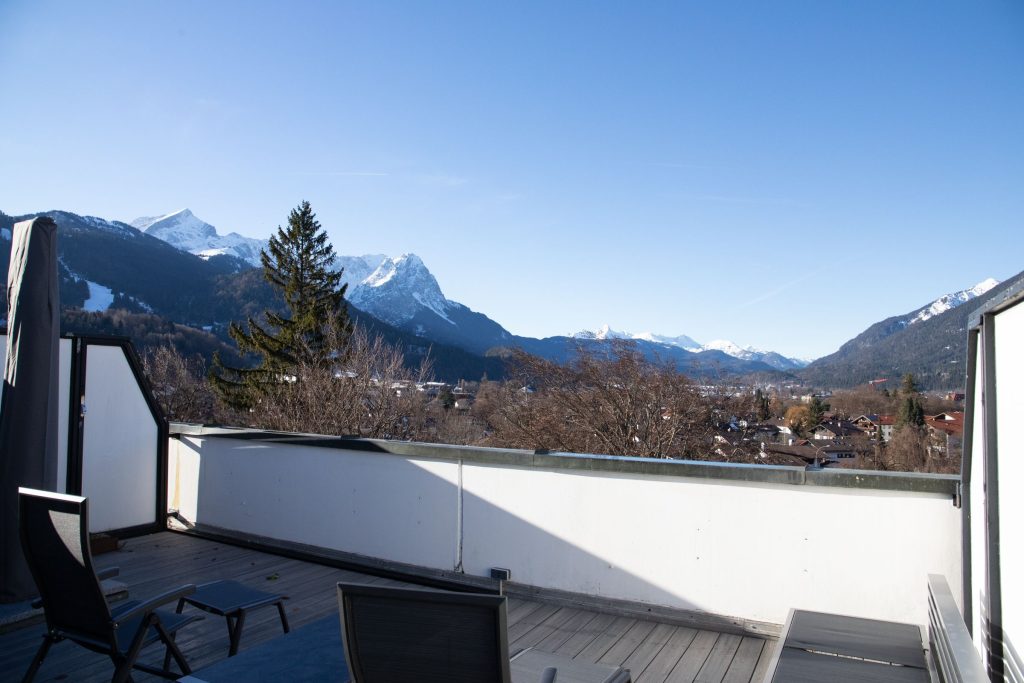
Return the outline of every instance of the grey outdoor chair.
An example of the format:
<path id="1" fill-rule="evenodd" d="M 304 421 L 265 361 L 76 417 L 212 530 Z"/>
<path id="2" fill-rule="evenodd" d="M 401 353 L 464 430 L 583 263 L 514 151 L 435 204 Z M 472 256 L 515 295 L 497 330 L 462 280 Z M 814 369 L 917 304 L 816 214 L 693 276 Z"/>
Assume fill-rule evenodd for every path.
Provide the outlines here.
<path id="1" fill-rule="evenodd" d="M 510 665 L 507 627 L 506 598 L 502 596 L 348 583 L 338 583 L 338 593 L 342 640 L 352 683 L 520 683 L 553 683 L 557 680 L 576 680 L 627 682 L 630 674 L 619 668 L 583 663 L 545 653 L 540 664 L 526 662 L 527 657 L 518 657 Z"/>
<path id="2" fill-rule="evenodd" d="M 191 671 L 174 638 L 177 630 L 200 617 L 155 609 L 194 592 L 195 585 L 186 585 L 145 601 L 127 601 L 111 609 L 101 588 L 100 579 L 116 574 L 116 570 L 95 573 L 88 538 L 87 499 L 80 497 L 19 487 L 19 523 L 22 547 L 32 575 L 38 587 L 47 625 L 43 641 L 23 679 L 26 683 L 33 679 L 52 645 L 66 639 L 112 658 L 115 668 L 112 680 L 119 683 L 130 679 L 132 667 L 171 680 Z M 166 651 L 162 669 L 136 662 L 142 648 L 159 640 L 164 643 Z M 181 674 L 172 672 L 169 667 L 172 656 L 181 670 Z"/>

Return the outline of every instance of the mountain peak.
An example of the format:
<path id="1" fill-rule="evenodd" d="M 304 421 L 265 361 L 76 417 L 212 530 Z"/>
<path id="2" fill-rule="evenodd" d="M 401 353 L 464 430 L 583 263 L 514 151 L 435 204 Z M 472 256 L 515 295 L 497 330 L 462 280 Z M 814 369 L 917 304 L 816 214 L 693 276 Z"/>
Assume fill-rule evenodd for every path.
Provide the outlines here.
<path id="1" fill-rule="evenodd" d="M 159 238 L 182 250 L 195 254 L 205 259 L 220 255 L 236 256 L 254 266 L 260 266 L 260 253 L 267 241 L 247 237 L 234 233 L 219 235 L 216 228 L 199 218 L 187 207 L 167 214 L 150 217 L 141 217 L 134 220 L 129 224 L 150 235 Z"/>
<path id="2" fill-rule="evenodd" d="M 990 277 L 966 289 L 944 295 L 916 312 L 911 319 L 906 322 L 906 326 L 925 321 L 969 301 L 985 294 L 998 285 L 999 281 Z"/>
<path id="3" fill-rule="evenodd" d="M 385 257 L 373 271 L 350 292 L 349 299 L 356 306 L 368 311 L 394 325 L 400 325 L 411 319 L 424 307 L 451 323 L 448 313 L 456 304 L 446 299 L 436 279 L 419 257 L 411 252 L 392 257 Z"/>

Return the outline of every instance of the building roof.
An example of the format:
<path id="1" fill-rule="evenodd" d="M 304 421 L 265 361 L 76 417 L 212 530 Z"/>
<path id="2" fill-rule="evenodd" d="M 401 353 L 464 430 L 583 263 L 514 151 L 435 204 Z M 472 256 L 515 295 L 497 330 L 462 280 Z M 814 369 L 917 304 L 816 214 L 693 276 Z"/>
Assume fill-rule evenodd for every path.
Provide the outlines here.
<path id="1" fill-rule="evenodd" d="M 964 413 L 959 411 L 954 411 L 931 416 L 925 416 L 925 422 L 926 426 L 933 430 L 940 431 L 950 435 L 958 436 L 963 434 L 964 426 Z"/>

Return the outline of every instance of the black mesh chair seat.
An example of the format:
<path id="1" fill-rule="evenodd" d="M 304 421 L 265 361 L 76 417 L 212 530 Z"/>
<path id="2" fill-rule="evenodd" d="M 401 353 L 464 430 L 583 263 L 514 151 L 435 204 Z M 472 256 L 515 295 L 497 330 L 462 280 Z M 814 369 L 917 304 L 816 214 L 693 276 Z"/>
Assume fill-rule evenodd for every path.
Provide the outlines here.
<path id="1" fill-rule="evenodd" d="M 521 679 L 524 672 L 529 683 L 554 683 L 561 672 L 569 680 L 629 682 L 629 672 L 613 667 L 588 665 L 584 673 L 570 658 L 553 655 L 534 671 L 527 667 L 518 667 L 515 676 L 510 665 L 507 627 L 506 598 L 502 596 L 348 583 L 337 583 L 342 636 L 351 682 L 358 683 L 512 683 Z"/>
<path id="2" fill-rule="evenodd" d="M 173 638 L 177 630 L 200 617 L 176 614 L 172 611 L 156 609 L 195 592 L 195 585 L 185 585 L 145 601 L 131 601 L 110 609 L 93 564 L 88 536 L 87 499 L 80 497 L 23 488 L 19 488 L 19 525 L 22 548 L 39 593 L 47 624 L 43 642 L 22 681 L 32 681 L 53 644 L 66 639 L 110 657 L 115 667 L 112 680 L 118 683 L 129 680 L 133 668 L 171 680 L 192 672 Z M 160 640 L 166 648 L 163 669 L 141 664 L 136 661 L 142 648 Z M 171 657 L 177 663 L 181 673 L 170 671 Z"/>

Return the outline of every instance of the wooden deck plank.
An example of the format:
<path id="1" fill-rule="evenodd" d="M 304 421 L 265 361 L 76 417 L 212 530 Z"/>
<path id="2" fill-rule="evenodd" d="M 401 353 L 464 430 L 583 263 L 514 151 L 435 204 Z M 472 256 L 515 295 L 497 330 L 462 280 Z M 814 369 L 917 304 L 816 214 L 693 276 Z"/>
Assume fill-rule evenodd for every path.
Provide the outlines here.
<path id="1" fill-rule="evenodd" d="M 712 631 L 700 630 L 688 647 L 672 671 L 666 679 L 666 683 L 692 683 L 696 678 L 712 650 L 720 634 Z"/>
<path id="2" fill-rule="evenodd" d="M 337 612 L 336 583 L 340 581 L 402 586 L 401 582 L 177 533 L 163 532 L 126 541 L 121 550 L 95 557 L 97 568 L 119 566 L 121 580 L 128 584 L 131 599 L 143 599 L 183 583 L 200 583 L 229 578 L 260 589 L 289 595 L 285 610 L 293 629 Z M 517 597 L 508 599 L 509 640 L 517 647 L 531 646 L 587 661 L 634 667 L 633 679 L 639 683 L 662 683 L 663 679 L 693 681 L 711 656 L 719 634 L 648 621 Z M 53 647 L 36 681 L 108 681 L 114 668 L 107 658 L 68 642 Z M 178 641 L 193 669 L 199 669 L 226 658 L 228 638 L 224 619 L 205 613 L 205 619 L 181 630 Z M 39 624 L 0 635 L 0 682 L 19 681 L 42 640 L 45 625 Z M 770 657 L 773 646 L 753 637 L 742 639 L 723 672 L 727 683 L 751 683 Z M 281 634 L 280 619 L 273 606 L 248 613 L 240 650 L 256 647 Z M 144 651 L 140 661 L 160 665 L 164 651 L 155 645 Z M 133 678 L 141 683 L 161 680 L 138 671 Z M 708 676 L 719 666 L 705 668 Z"/>
<path id="3" fill-rule="evenodd" d="M 662 650 L 673 635 L 679 628 L 666 623 L 658 623 L 650 633 L 634 650 L 621 666 L 631 671 L 631 676 L 635 679 L 641 676 L 655 658 Z"/>
<path id="4" fill-rule="evenodd" d="M 507 625 L 510 627 L 541 607 L 544 603 L 532 601 L 523 601 L 507 611 Z"/>
<path id="5" fill-rule="evenodd" d="M 742 640 L 741 636 L 730 634 L 721 634 L 696 679 L 694 683 L 720 683 L 729 667 Z"/>
<path id="6" fill-rule="evenodd" d="M 778 641 L 765 641 L 761 654 L 750 680 L 753 683 L 760 683 L 765 677 L 776 649 L 779 645 Z"/>
<path id="7" fill-rule="evenodd" d="M 663 683 L 674 668 L 689 645 L 698 633 L 697 629 L 679 627 L 671 636 L 668 642 L 643 672 L 633 676 L 633 683 Z"/>
<path id="8" fill-rule="evenodd" d="M 585 648 L 575 655 L 573 659 L 597 663 L 633 626 L 638 620 L 628 617 L 618 617 L 606 629 L 589 643 Z"/>
<path id="9" fill-rule="evenodd" d="M 616 619 L 614 615 L 599 613 L 593 620 L 581 628 L 553 651 L 557 654 L 562 654 L 574 658 L 593 641 L 608 629 Z"/>
<path id="10" fill-rule="evenodd" d="M 510 644 L 524 635 L 557 612 L 559 608 L 557 606 L 549 604 L 542 604 L 540 608 L 519 620 L 516 624 L 508 628 L 508 640 Z"/>
<path id="11" fill-rule="evenodd" d="M 541 650 L 549 652 L 555 652 L 566 641 L 586 626 L 597 617 L 597 613 L 586 610 L 579 610 L 577 614 L 556 628 L 551 634 L 536 644 L 534 647 Z"/>
<path id="12" fill-rule="evenodd" d="M 721 683 L 750 683 L 753 674 L 765 645 L 765 641 L 757 638 L 744 637 Z"/>
<path id="13" fill-rule="evenodd" d="M 509 653 L 535 646 L 540 642 L 556 631 L 563 625 L 575 617 L 581 610 L 568 607 L 562 607 L 542 622 L 514 640 L 509 639 Z"/>
<path id="14" fill-rule="evenodd" d="M 598 661 L 599 663 L 614 664 L 620 664 L 626 661 L 656 626 L 655 622 L 636 621 L 622 637 L 618 639 Z"/>

